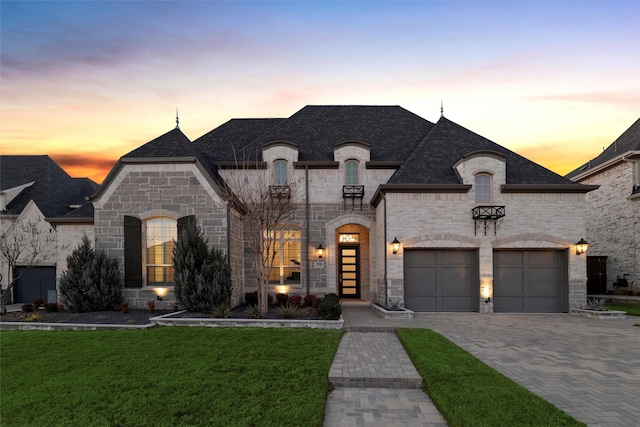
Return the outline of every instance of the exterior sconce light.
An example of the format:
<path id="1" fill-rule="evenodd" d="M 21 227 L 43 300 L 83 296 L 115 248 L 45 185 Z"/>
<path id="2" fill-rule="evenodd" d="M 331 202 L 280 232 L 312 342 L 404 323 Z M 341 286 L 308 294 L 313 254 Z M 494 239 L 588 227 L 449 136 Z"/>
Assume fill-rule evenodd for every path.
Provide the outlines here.
<path id="1" fill-rule="evenodd" d="M 157 299 L 158 301 L 162 301 L 164 296 L 167 294 L 167 288 L 154 288 L 154 292 L 156 293 Z"/>
<path id="2" fill-rule="evenodd" d="M 581 238 L 576 244 L 576 254 L 579 255 L 586 253 L 587 250 L 589 245 L 585 240 Z"/>
<path id="3" fill-rule="evenodd" d="M 491 294 L 490 287 L 487 285 L 486 285 L 482 287 L 482 297 L 485 298 L 485 303 L 487 303 L 491 302 L 491 297 L 490 299 Z"/>
<path id="4" fill-rule="evenodd" d="M 392 242 L 391 244 L 392 246 L 392 252 L 393 254 L 397 254 L 399 251 L 400 247 L 400 243 L 396 237 Z"/>
<path id="5" fill-rule="evenodd" d="M 323 244 L 318 244 L 320 245 L 316 248 L 317 252 L 318 258 L 322 259 L 324 255 L 325 249 L 322 245 Z"/>

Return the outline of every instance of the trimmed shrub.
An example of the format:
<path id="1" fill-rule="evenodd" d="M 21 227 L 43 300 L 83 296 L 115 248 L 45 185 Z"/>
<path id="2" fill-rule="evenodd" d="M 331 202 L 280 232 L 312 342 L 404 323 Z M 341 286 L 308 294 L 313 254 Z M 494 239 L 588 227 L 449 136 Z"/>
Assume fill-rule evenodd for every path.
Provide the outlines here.
<path id="1" fill-rule="evenodd" d="M 214 248 L 208 249 L 208 243 L 203 237 L 201 229 L 191 222 L 181 233 L 174 249 L 173 255 L 175 290 L 176 300 L 181 306 L 190 311 L 203 312 L 212 312 L 216 305 L 229 302 L 231 294 L 231 269 L 223 252 Z"/>
<path id="2" fill-rule="evenodd" d="M 94 251 L 90 244 L 88 237 L 84 235 L 81 243 L 67 258 L 67 269 L 60 278 L 60 292 L 65 298 L 70 311 L 75 312 L 86 312 L 110 310 L 122 300 L 122 286 L 119 279 L 118 264 L 116 260 L 110 259 L 103 253 Z"/>
<path id="3" fill-rule="evenodd" d="M 304 297 L 305 306 L 315 308 L 318 304 L 320 300 L 317 296 L 312 294 L 309 294 Z"/>
<path id="4" fill-rule="evenodd" d="M 245 303 L 250 306 L 253 306 L 258 304 L 258 292 L 256 291 L 252 291 L 254 292 L 249 292 L 245 293 L 244 298 L 245 296 Z"/>
<path id="5" fill-rule="evenodd" d="M 330 293 L 325 295 L 325 296 L 318 304 L 316 312 L 319 318 L 323 320 L 338 320 L 341 315 L 341 305 L 339 297 L 334 293 Z"/>
<path id="6" fill-rule="evenodd" d="M 285 293 L 277 293 L 276 296 L 277 305 L 282 306 L 286 305 L 289 298 L 289 296 Z"/>
<path id="7" fill-rule="evenodd" d="M 288 303 L 297 307 L 301 307 L 300 306 L 302 302 L 302 297 L 296 294 L 294 294 L 288 297 Z"/>

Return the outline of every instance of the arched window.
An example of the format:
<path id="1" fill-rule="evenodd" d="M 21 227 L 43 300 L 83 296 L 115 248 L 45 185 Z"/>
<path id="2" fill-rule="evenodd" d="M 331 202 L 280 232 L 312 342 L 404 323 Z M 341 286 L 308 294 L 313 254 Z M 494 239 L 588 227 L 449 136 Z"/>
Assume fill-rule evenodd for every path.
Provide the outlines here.
<path id="1" fill-rule="evenodd" d="M 288 185 L 288 180 L 287 161 L 283 160 L 276 160 L 274 163 L 274 185 Z"/>
<path id="2" fill-rule="evenodd" d="M 269 277 L 269 283 L 278 285 L 293 284 L 300 284 L 301 248 L 301 234 L 298 228 L 285 227 L 275 232 L 271 250 L 270 252 L 275 250 L 275 256 Z M 267 259 L 271 259 L 270 255 Z"/>
<path id="3" fill-rule="evenodd" d="M 475 177 L 475 197 L 476 203 L 491 203 L 491 176 L 487 174 L 477 174 Z"/>
<path id="4" fill-rule="evenodd" d="M 171 218 L 163 217 L 156 217 L 145 222 L 146 257 L 146 270 L 147 286 L 170 286 L 174 284 L 173 251 L 177 237 L 177 221 Z"/>
<path id="5" fill-rule="evenodd" d="M 345 185 L 359 185 L 358 178 L 358 170 L 359 164 L 357 160 L 347 160 L 345 164 Z"/>

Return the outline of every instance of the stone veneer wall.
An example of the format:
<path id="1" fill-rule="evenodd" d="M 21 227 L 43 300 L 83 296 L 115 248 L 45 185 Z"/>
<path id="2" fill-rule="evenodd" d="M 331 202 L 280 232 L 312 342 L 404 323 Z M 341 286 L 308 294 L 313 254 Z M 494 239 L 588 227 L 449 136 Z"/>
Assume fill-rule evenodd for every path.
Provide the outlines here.
<path id="1" fill-rule="evenodd" d="M 123 219 L 125 215 L 135 216 L 143 220 L 158 216 L 166 216 L 176 219 L 189 215 L 195 215 L 205 237 L 212 246 L 227 252 L 227 209 L 221 198 L 215 193 L 201 173 L 194 164 L 135 164 L 125 166 L 100 198 L 94 202 L 95 214 L 95 229 L 96 249 L 105 251 L 108 256 L 118 261 L 122 281 L 124 277 L 124 234 Z M 124 288 L 124 298 L 129 301 L 130 307 L 144 308 L 147 301 L 155 300 L 156 296 L 152 288 L 144 286 L 144 278 L 142 288 Z M 169 308 L 175 301 L 175 297 L 171 289 L 168 295 L 164 297 L 162 302 L 156 302 L 156 308 Z"/>
<path id="2" fill-rule="evenodd" d="M 583 184 L 594 185 L 600 185 L 600 188 L 587 194 L 587 231 L 585 239 L 589 242 L 588 255 L 595 256 L 607 256 L 607 289 L 614 289 L 612 285 L 616 278 L 625 274 L 630 274 L 629 280 L 637 286 L 640 282 L 640 199 L 629 199 L 633 189 L 634 178 L 633 173 L 634 162 L 621 162 L 616 165 L 603 171 L 597 173 L 579 182 Z"/>
<path id="3" fill-rule="evenodd" d="M 396 299 L 404 299 L 403 263 L 402 253 L 405 247 L 418 248 L 479 248 L 479 270 L 480 280 L 493 286 L 493 250 L 501 248 L 539 249 L 568 249 L 568 278 L 569 283 L 568 296 L 569 308 L 582 308 L 586 301 L 586 257 L 576 255 L 574 245 L 585 233 L 585 194 L 523 193 L 499 193 L 492 204 L 505 206 L 506 215 L 501 226 L 494 235 L 493 225 L 484 236 L 484 227 L 476 231 L 470 210 L 476 205 L 473 193 L 412 193 L 406 194 L 388 193 L 386 197 L 387 241 L 397 237 L 402 243 L 400 254 L 392 255 L 388 244 L 386 253 L 380 251 L 379 265 L 387 261 L 387 296 Z M 385 232 L 383 228 L 377 232 L 379 236 Z"/>

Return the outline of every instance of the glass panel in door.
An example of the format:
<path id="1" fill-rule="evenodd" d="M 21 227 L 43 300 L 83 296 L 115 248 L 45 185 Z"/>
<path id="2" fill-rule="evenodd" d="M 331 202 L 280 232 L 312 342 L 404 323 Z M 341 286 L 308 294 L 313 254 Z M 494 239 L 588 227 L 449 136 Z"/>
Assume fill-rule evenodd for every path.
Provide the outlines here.
<path id="1" fill-rule="evenodd" d="M 341 246 L 339 249 L 339 292 L 341 298 L 360 298 L 359 265 L 359 246 Z"/>

